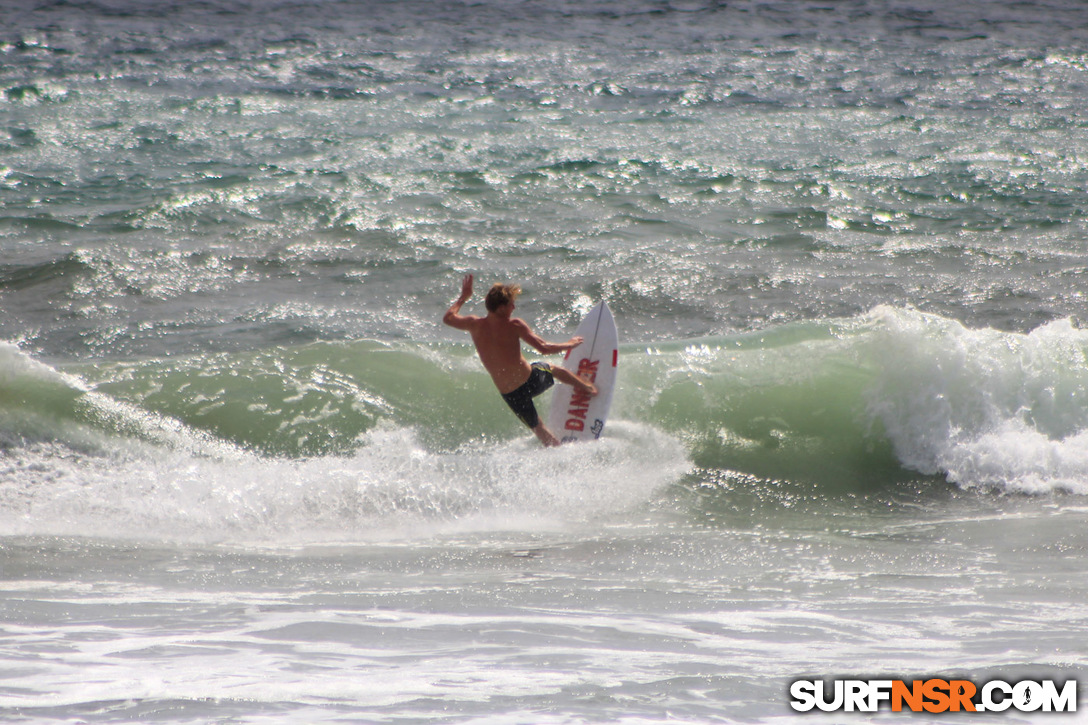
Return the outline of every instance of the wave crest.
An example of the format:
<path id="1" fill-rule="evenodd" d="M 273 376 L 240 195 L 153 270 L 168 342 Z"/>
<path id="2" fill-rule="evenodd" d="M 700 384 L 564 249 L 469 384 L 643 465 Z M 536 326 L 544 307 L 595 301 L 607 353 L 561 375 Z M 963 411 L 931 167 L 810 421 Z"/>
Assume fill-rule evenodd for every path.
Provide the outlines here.
<path id="1" fill-rule="evenodd" d="M 926 474 L 940 474 L 965 487 L 992 487 L 1025 492 L 1064 490 L 1088 494 L 1088 331 L 1078 329 L 1068 320 L 1055 321 L 1026 334 L 971 328 L 938 316 L 880 307 L 872 312 L 869 353 L 876 375 L 867 394 L 870 414 L 880 423 L 902 465 Z"/>

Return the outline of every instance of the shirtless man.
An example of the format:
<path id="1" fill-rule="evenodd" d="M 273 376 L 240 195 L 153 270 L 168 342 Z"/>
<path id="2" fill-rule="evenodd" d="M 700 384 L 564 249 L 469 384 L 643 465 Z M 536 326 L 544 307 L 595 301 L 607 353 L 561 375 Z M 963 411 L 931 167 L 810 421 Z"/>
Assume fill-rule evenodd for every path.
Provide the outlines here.
<path id="1" fill-rule="evenodd" d="M 522 354 L 520 344 L 521 339 L 542 354 L 552 354 L 566 351 L 578 346 L 584 338 L 574 337 L 563 343 L 549 343 L 534 333 L 524 320 L 511 317 L 515 307 L 515 300 L 521 292 L 519 285 L 495 284 L 485 298 L 487 317 L 459 314 L 462 307 L 472 294 L 473 275 L 464 276 L 461 294 L 445 313 L 443 321 L 446 325 L 469 332 L 481 360 L 507 404 L 546 446 L 556 446 L 561 443 L 540 419 L 532 399 L 550 388 L 556 379 L 592 395 L 597 395 L 597 386 L 562 367 L 538 361 L 530 365 Z"/>

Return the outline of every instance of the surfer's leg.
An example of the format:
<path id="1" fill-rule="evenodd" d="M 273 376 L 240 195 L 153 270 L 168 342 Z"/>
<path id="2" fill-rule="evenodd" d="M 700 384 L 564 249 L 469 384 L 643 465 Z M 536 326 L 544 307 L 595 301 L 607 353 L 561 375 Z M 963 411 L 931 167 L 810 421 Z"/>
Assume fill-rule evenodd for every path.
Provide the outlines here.
<path id="1" fill-rule="evenodd" d="M 592 396 L 598 393 L 597 387 L 591 382 L 562 367 L 555 365 L 551 365 L 551 371 L 554 377 L 561 382 L 572 386 Z"/>
<path id="2" fill-rule="evenodd" d="M 561 445 L 559 439 L 547 428 L 543 422 L 538 422 L 537 426 L 531 429 L 534 433 L 543 444 L 547 447 L 553 447 Z"/>
<path id="3" fill-rule="evenodd" d="M 533 396 L 547 389 L 552 385 L 552 377 L 550 372 L 535 369 L 528 381 L 519 388 L 511 393 L 503 394 L 503 398 L 520 420 L 528 426 L 545 446 L 557 446 L 561 443 L 556 437 L 542 422 L 535 407 Z"/>

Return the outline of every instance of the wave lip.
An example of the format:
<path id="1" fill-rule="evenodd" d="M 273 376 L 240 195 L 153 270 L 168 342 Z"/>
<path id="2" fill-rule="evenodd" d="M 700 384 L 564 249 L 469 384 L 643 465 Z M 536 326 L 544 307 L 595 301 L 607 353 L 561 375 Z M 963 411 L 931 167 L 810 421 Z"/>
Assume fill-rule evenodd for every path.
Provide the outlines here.
<path id="1" fill-rule="evenodd" d="M 902 465 L 922 473 L 942 476 L 965 488 L 982 487 L 1029 493 L 1057 491 L 1088 493 L 1088 356 L 1088 331 L 1076 328 L 1070 320 L 1055 321 L 1025 334 L 968 328 L 955 321 L 918 312 L 877 307 L 869 316 L 868 355 L 877 374 L 868 392 L 869 414 L 883 429 Z"/>
<path id="2" fill-rule="evenodd" d="M 684 439 L 695 464 L 709 469 L 732 470 L 767 480 L 791 481 L 828 492 L 865 490 L 917 480 L 918 475 L 942 477 L 960 487 L 1030 493 L 1088 491 L 1088 333 L 1064 319 L 1024 333 L 969 328 L 955 320 L 907 309 L 879 307 L 855 318 L 796 323 L 749 334 L 714 337 L 645 349 L 643 355 L 627 354 L 619 395 L 624 416 L 648 421 Z"/>

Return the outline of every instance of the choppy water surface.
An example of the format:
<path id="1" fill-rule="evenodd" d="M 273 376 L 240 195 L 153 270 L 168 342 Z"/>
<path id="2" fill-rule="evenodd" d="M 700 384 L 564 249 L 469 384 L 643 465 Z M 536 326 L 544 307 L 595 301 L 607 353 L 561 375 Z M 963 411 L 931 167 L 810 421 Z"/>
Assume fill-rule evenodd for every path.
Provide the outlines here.
<path id="1" fill-rule="evenodd" d="M 1088 172 L 1088 16 L 1080 2 L 510 2 L 0 2 L 0 608 L 0 707 L 10 722 L 759 722 L 794 719 L 786 693 L 792 679 L 846 674 L 1070 679 L 1086 671 L 1088 338 L 1083 330 Z M 593 303 L 608 300 L 621 330 L 620 384 L 607 434 L 597 445 L 542 451 L 503 405 L 463 337 L 438 323 L 465 273 L 524 285 L 519 311 L 548 339 L 565 339 Z"/>

